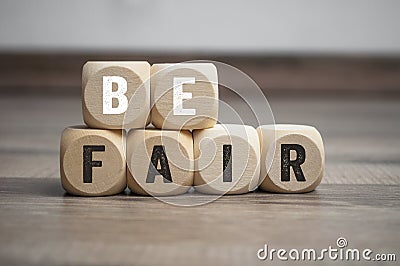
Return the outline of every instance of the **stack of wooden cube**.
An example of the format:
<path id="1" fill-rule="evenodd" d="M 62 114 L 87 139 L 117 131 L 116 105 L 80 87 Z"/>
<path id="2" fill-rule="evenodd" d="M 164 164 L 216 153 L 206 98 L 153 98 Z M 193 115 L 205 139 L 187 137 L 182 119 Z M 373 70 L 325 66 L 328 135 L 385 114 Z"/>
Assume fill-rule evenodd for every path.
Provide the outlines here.
<path id="1" fill-rule="evenodd" d="M 75 126 L 66 128 L 62 133 L 60 151 L 60 167 L 62 186 L 69 194 L 87 196 L 101 196 L 118 194 L 125 190 L 127 185 L 134 194 L 158 196 L 167 196 L 183 194 L 193 187 L 201 193 L 214 194 L 240 194 L 252 191 L 259 187 L 265 191 L 288 193 L 300 193 L 314 190 L 320 184 L 324 170 L 324 152 L 322 139 L 315 127 L 299 125 L 261 125 L 256 129 L 248 125 L 217 124 L 219 103 L 218 96 L 218 77 L 216 67 L 210 63 L 150 64 L 144 61 L 125 62 L 88 62 L 84 65 L 82 73 L 82 102 L 83 118 L 86 126 Z"/>

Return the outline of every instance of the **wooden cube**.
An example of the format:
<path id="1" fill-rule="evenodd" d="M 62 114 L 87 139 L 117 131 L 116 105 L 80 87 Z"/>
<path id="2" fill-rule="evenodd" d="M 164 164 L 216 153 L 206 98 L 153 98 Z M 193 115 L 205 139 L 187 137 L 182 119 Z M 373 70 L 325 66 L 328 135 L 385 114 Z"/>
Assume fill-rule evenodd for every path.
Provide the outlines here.
<path id="1" fill-rule="evenodd" d="M 158 128 L 179 130 L 184 129 L 188 130 L 197 129 L 209 128 L 214 126 L 218 118 L 218 86 L 217 69 L 212 63 L 181 63 L 179 64 L 154 64 L 151 68 L 151 103 L 152 109 L 151 113 L 153 125 Z"/>
<path id="2" fill-rule="evenodd" d="M 128 187 L 135 193 L 142 195 L 163 196 L 179 195 L 187 192 L 193 185 L 194 166 L 193 157 L 193 141 L 191 131 L 174 131 L 154 129 L 139 129 L 128 132 L 127 143 Z"/>
<path id="3" fill-rule="evenodd" d="M 300 193 L 312 191 L 320 184 L 324 174 L 324 151 L 323 142 L 320 133 L 313 126 L 277 124 L 279 125 L 265 125 L 257 128 L 259 135 L 261 147 L 261 178 L 264 178 L 260 186 L 262 190 L 273 192 L 288 193 Z"/>
<path id="4" fill-rule="evenodd" d="M 143 128 L 150 122 L 150 67 L 149 63 L 145 61 L 121 62 L 89 62 L 84 65 L 82 73 L 82 105 L 84 122 L 90 127 L 95 128 L 113 129 L 130 128 Z"/>
<path id="5" fill-rule="evenodd" d="M 110 130 L 90 129 L 83 126 L 79 127 L 69 127 L 64 130 L 62 134 L 60 146 L 60 166 L 61 182 L 64 189 L 69 193 L 74 195 L 89 196 L 102 196 L 118 194 L 126 188 L 126 163 L 124 151 L 125 131 L 121 130 Z"/>
<path id="6" fill-rule="evenodd" d="M 194 181 L 195 189 L 200 192 L 210 194 L 240 194 L 252 191 L 257 187 L 259 179 L 260 169 L 259 165 L 260 155 L 259 141 L 257 132 L 252 126 L 238 125 L 217 125 L 213 128 L 193 131 L 195 167 L 195 176 Z"/>

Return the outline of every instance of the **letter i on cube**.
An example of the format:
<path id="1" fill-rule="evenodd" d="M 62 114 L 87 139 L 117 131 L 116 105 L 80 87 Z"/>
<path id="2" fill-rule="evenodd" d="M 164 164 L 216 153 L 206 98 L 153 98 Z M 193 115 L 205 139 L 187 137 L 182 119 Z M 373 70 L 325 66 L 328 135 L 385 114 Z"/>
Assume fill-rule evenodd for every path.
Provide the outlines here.
<path id="1" fill-rule="evenodd" d="M 194 184 L 196 190 L 203 193 L 220 195 L 227 194 L 243 194 L 255 190 L 259 184 L 260 164 L 260 154 L 259 141 L 256 130 L 252 126 L 227 124 L 223 125 L 219 124 L 214 127 L 209 129 L 197 130 L 193 131 L 195 162 L 195 173 Z"/>

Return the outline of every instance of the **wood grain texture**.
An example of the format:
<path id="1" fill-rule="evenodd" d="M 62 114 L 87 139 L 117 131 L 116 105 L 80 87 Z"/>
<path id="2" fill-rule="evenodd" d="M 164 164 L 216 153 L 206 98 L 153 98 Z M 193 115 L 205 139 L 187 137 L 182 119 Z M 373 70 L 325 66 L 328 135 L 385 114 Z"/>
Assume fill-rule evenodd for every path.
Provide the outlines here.
<path id="1" fill-rule="evenodd" d="M 206 54 L 188 54 L 184 52 L 180 54 L 125 54 L 114 51 L 109 53 L 66 54 L 52 53 L 30 54 L 24 53 L 18 54 L 6 53 L 0 54 L 0 91 L 11 93 L 27 93 L 34 94 L 40 92 L 44 94 L 55 94 L 59 93 L 76 95 L 80 94 L 81 78 L 81 66 L 88 61 L 124 61 L 129 60 L 133 61 L 146 60 L 152 64 L 160 62 L 169 62 L 174 63 L 200 59 L 205 59 L 223 62 L 242 70 L 256 81 L 262 89 L 269 93 L 273 92 L 284 95 L 297 91 L 303 93 L 305 91 L 331 93 L 343 92 L 364 94 L 365 93 L 380 94 L 381 92 L 398 94 L 400 90 L 400 57 L 381 57 L 377 56 L 371 57 L 359 55 L 328 55 L 304 56 L 294 55 L 289 56 L 281 55 L 252 55 L 228 54 L 221 56 Z"/>
<path id="2" fill-rule="evenodd" d="M 158 128 L 181 130 L 188 130 L 208 128 L 212 127 L 216 124 L 218 117 L 218 79 L 216 67 L 210 63 L 183 63 L 181 64 L 154 64 L 151 68 L 151 104 L 152 108 L 151 113 L 152 124 Z M 182 100 L 181 109 L 191 109 L 195 114 L 176 114 L 177 109 L 174 104 L 174 99 L 179 98 L 175 90 L 177 88 L 174 84 L 176 78 L 190 78 L 194 82 L 191 84 L 181 84 L 182 93 L 186 94 L 191 93 L 190 98 Z"/>
<path id="3" fill-rule="evenodd" d="M 91 129 L 84 126 L 67 127 L 62 134 L 60 144 L 60 168 L 61 182 L 63 187 L 68 193 L 81 196 L 107 196 L 117 194 L 126 189 L 125 130 L 109 130 Z"/>
<path id="4" fill-rule="evenodd" d="M 219 124 L 212 128 L 193 131 L 195 166 L 195 173 L 194 184 L 197 191 L 204 193 L 221 195 L 228 194 L 240 194 L 249 192 L 255 190 L 259 183 L 260 163 L 260 152 L 258 136 L 256 130 L 252 127 L 243 125 Z M 225 152 L 224 147 L 228 145 L 229 150 Z"/>
<path id="5" fill-rule="evenodd" d="M 258 127 L 257 131 L 259 135 L 262 153 L 261 158 L 261 177 L 263 180 L 259 187 L 265 191 L 287 193 L 298 193 L 309 192 L 315 189 L 321 182 L 324 175 L 325 155 L 322 138 L 317 129 L 311 126 L 304 125 L 284 124 L 276 124 L 274 125 L 263 125 Z M 288 174 L 286 180 L 281 180 L 284 179 L 282 171 L 286 168 L 281 164 L 284 164 L 282 157 L 284 156 L 283 145 L 290 145 L 287 161 L 288 168 L 286 167 Z"/>
<path id="6" fill-rule="evenodd" d="M 400 225 L 400 143 L 398 139 L 400 132 L 400 98 L 382 96 L 370 98 L 364 95 L 353 97 L 346 94 L 339 94 L 334 97 L 323 94 L 303 95 L 268 96 L 277 123 L 314 124 L 323 135 L 326 155 L 326 172 L 321 184 L 314 192 L 288 195 L 257 192 L 243 195 L 225 196 L 210 204 L 193 208 L 173 207 L 150 197 L 136 196 L 128 192 L 107 198 L 79 198 L 66 195 L 61 186 L 59 172 L 59 142 L 62 130 L 69 125 L 82 124 L 80 97 L 52 96 L 0 95 L 0 242 L 0 264 L 11 265 L 27 264 L 31 265 L 102 264 L 116 265 L 127 264 L 154 265 L 266 265 L 256 260 L 256 252 L 266 243 L 276 248 L 325 248 L 329 245 L 334 245 L 337 238 L 341 236 L 346 237 L 351 247 L 370 248 L 378 252 L 398 252 L 400 234 L 398 229 Z M 208 196 L 198 194 L 195 198 Z M 223 94 L 221 99 L 229 101 Z M 194 197 L 189 193 L 184 197 Z"/>
<path id="7" fill-rule="evenodd" d="M 397 120 L 400 113 L 400 98 L 358 97 L 354 98 L 342 95 L 335 97 L 321 95 L 296 96 L 291 97 L 287 96 L 276 96 L 268 98 L 275 116 L 275 121 L 281 123 L 311 124 L 316 126 L 323 136 L 326 156 L 326 174 L 321 183 L 338 184 L 385 184 L 389 185 L 400 184 L 400 143 L 398 139 L 400 132 L 400 125 Z M 2 96 L 0 98 L 0 123 L 5 126 L 0 127 L 0 172 L 3 177 L 48 177 L 59 178 L 59 141 L 63 129 L 71 125 L 82 124 L 81 105 L 80 97 L 30 96 Z M 223 100 L 228 101 L 227 97 L 222 95 Z M 18 162 L 24 161 L 23 166 Z"/>
<path id="8" fill-rule="evenodd" d="M 97 61 L 89 61 L 83 66 L 82 73 L 82 109 L 84 122 L 90 127 L 95 128 L 113 129 L 130 128 L 143 128 L 150 123 L 150 64 L 146 61 L 111 61 L 105 62 Z M 121 112 L 111 114 L 104 112 L 104 95 L 103 91 L 104 87 L 104 77 L 108 77 L 121 78 L 126 84 L 126 91 L 123 96 L 127 100 L 126 109 Z M 122 102 L 116 98 L 110 100 L 111 108 L 117 108 Z M 117 85 L 117 87 L 115 82 L 111 83 L 113 91 L 117 91 L 122 89 L 123 85 Z"/>
<path id="9" fill-rule="evenodd" d="M 266 244 L 276 248 L 325 248 L 329 245 L 334 246 L 337 237 L 345 237 L 351 247 L 374 249 L 377 252 L 398 252 L 400 234 L 398 230 L 400 223 L 400 186 L 368 185 L 321 185 L 316 191 L 305 194 L 268 194 L 260 192 L 223 197 L 213 203 L 193 208 L 176 207 L 160 202 L 156 198 L 136 196 L 125 193 L 108 198 L 80 198 L 68 196 L 62 191 L 59 180 L 50 178 L 1 178 L 0 208 L 1 215 L 0 224 L 0 257 L 3 264 L 28 264 L 32 265 L 55 264 L 96 264 L 119 265 L 123 264 L 146 265 L 199 265 L 217 264 L 222 265 L 265 265 L 265 262 L 257 261 L 256 252 Z M 183 197 L 202 197 L 202 194 L 187 194 Z M 325 262 L 329 265 L 337 265 L 337 262 Z"/>
<path id="10" fill-rule="evenodd" d="M 193 156 L 193 139 L 190 131 L 177 131 L 153 129 L 137 129 L 135 130 L 130 130 L 127 139 L 127 156 L 128 186 L 133 192 L 141 195 L 164 196 L 179 195 L 187 192 L 193 184 L 194 165 Z"/>

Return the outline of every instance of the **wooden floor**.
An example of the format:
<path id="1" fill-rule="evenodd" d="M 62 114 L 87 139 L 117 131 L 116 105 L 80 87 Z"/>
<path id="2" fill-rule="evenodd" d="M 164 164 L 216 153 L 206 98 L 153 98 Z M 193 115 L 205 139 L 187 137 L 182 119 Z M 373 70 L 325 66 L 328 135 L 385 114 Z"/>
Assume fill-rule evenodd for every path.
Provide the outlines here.
<path id="1" fill-rule="evenodd" d="M 212 203 L 196 207 L 178 207 L 169 205 L 152 198 L 130 195 L 128 191 L 120 195 L 103 198 L 85 198 L 68 196 L 62 190 L 59 179 L 59 138 L 64 127 L 82 123 L 80 101 L 79 97 L 67 96 L 0 96 L 0 265 L 27 264 L 47 265 L 62 264 L 104 264 L 117 265 L 126 264 L 149 265 L 233 265 L 266 264 L 271 262 L 257 260 L 257 250 L 267 244 L 272 248 L 311 248 L 320 249 L 335 246 L 337 237 L 345 237 L 351 248 L 369 248 L 378 253 L 396 253 L 399 260 L 400 234 L 400 97 L 383 97 L 331 95 L 320 94 L 316 96 L 271 96 L 269 100 L 277 122 L 312 124 L 320 130 L 325 141 L 326 155 L 326 176 L 315 192 L 299 195 L 282 195 L 257 192 L 239 196 L 225 196 Z M 342 262 L 325 260 L 325 263 L 338 265 Z M 190 194 L 183 197 L 204 197 L 197 194 Z M 387 265 L 397 265 L 392 261 Z"/>

